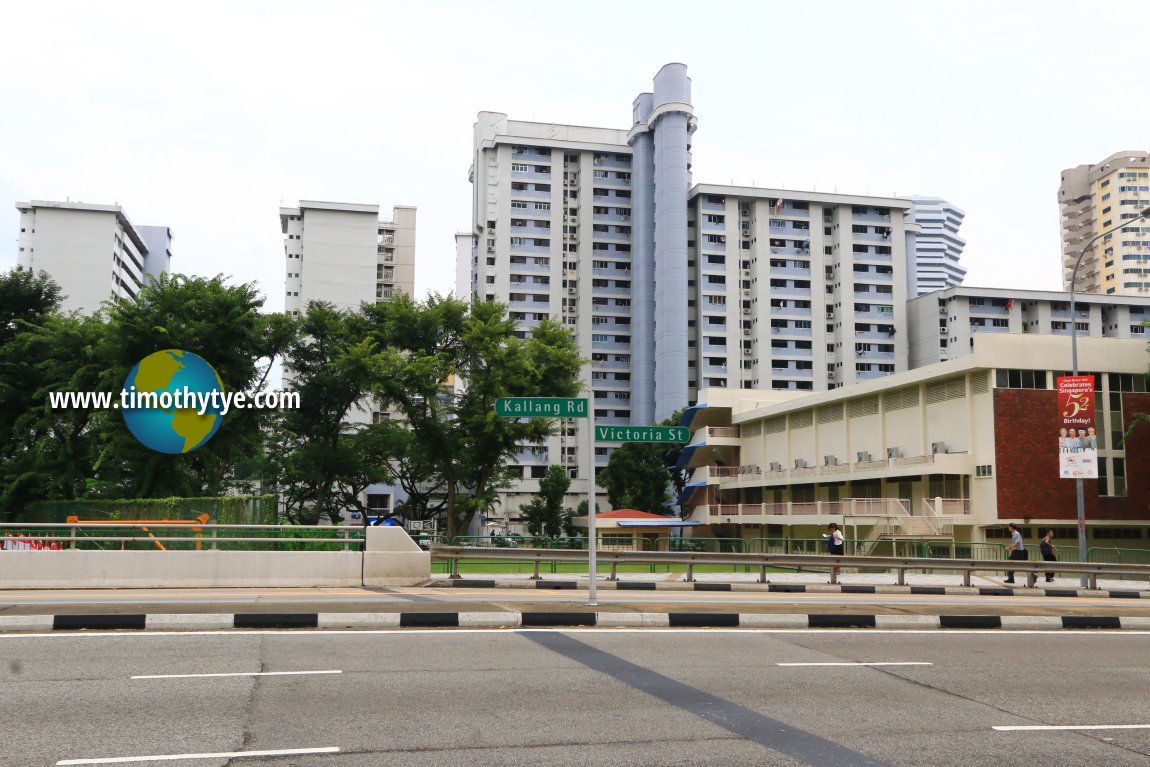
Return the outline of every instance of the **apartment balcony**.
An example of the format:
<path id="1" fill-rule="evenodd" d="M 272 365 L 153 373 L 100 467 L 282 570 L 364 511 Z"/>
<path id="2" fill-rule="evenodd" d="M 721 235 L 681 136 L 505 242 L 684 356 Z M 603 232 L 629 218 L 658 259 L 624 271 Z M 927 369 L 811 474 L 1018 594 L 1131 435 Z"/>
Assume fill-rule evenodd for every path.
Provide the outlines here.
<path id="1" fill-rule="evenodd" d="M 604 361 L 592 361 L 591 364 L 592 371 L 609 370 L 630 370 L 632 365 L 628 362 L 621 362 L 610 360 Z"/>
<path id="2" fill-rule="evenodd" d="M 512 181 L 522 181 L 548 183 L 552 181 L 553 176 L 550 172 L 526 171 L 512 171 L 511 175 Z"/>
<path id="3" fill-rule="evenodd" d="M 728 354 L 728 347 L 725 345 L 720 346 L 710 345 L 700 346 L 699 353 L 705 356 L 724 356 Z M 725 374 L 725 369 L 722 374 Z"/>
<path id="4" fill-rule="evenodd" d="M 592 268 L 592 275 L 598 277 L 604 277 L 614 279 L 631 279 L 631 269 L 604 268 L 600 267 L 598 268 Z"/>
<path id="5" fill-rule="evenodd" d="M 630 214 L 603 214 L 595 213 L 592 217 L 593 222 L 606 223 L 616 222 L 619 223 L 628 223 L 632 220 Z"/>
<path id="6" fill-rule="evenodd" d="M 726 230 L 726 223 L 720 222 L 711 222 L 706 220 L 706 218 L 701 218 L 699 222 L 699 227 L 701 231 L 713 233 L 724 233 Z"/>
<path id="7" fill-rule="evenodd" d="M 893 374 L 889 372 L 876 371 L 872 370 L 870 371 L 856 371 L 855 374 L 856 379 L 861 381 L 866 380 L 871 380 L 885 377 Z"/>
<path id="8" fill-rule="evenodd" d="M 542 301 L 526 300 L 508 300 L 508 306 L 509 310 L 514 311 L 541 312 L 549 312 L 549 304 L 545 295 Z"/>
<path id="9" fill-rule="evenodd" d="M 878 263 L 882 264 L 889 263 L 893 263 L 893 257 L 891 254 L 869 253 L 853 253 L 853 262 L 860 263 Z"/>
<path id="10" fill-rule="evenodd" d="M 518 274 L 530 274 L 534 275 L 545 274 L 550 274 L 551 268 L 549 264 L 527 263 L 513 263 L 508 266 L 511 271 L 510 279 L 514 282 Z"/>
<path id="11" fill-rule="evenodd" d="M 984 317 L 1009 317 L 1010 311 L 1004 306 L 982 305 L 971 305 L 967 307 L 971 316 Z"/>
<path id="12" fill-rule="evenodd" d="M 620 197 L 613 193 L 610 194 L 603 195 L 595 194 L 593 196 L 593 201 L 607 203 L 615 207 L 622 206 L 631 206 L 631 197 Z"/>
<path id="13" fill-rule="evenodd" d="M 875 331 L 868 331 L 864 332 L 855 332 L 852 339 L 859 341 L 870 340 L 890 342 L 896 336 L 887 332 Z"/>
<path id="14" fill-rule="evenodd" d="M 614 176 L 610 176 L 605 178 L 601 177 L 593 177 L 591 181 L 593 185 L 601 187 L 605 186 L 610 187 L 625 188 L 629 189 L 631 185 L 630 179 L 620 179 Z"/>
<path id="15" fill-rule="evenodd" d="M 590 232 L 591 240 L 600 241 L 627 243 L 632 239 L 630 233 L 626 233 L 595 231 Z"/>
<path id="16" fill-rule="evenodd" d="M 851 314 L 855 320 L 883 321 L 887 323 L 894 323 L 894 313 L 878 311 L 872 309 L 867 311 L 853 311 Z"/>
<path id="17" fill-rule="evenodd" d="M 770 287 L 770 295 L 773 297 L 795 297 L 807 299 L 812 298 L 812 293 L 811 288 L 787 287 Z"/>
<path id="18" fill-rule="evenodd" d="M 808 248 L 785 246 L 773 246 L 769 248 L 770 255 L 791 256 L 795 256 L 803 258 L 810 258 L 810 249 Z"/>
<path id="19" fill-rule="evenodd" d="M 810 278 L 811 272 L 810 268 L 787 267 L 770 267 L 769 274 L 772 277 L 782 277 L 789 276 Z"/>
<path id="20" fill-rule="evenodd" d="M 700 252 L 705 253 L 709 252 L 718 253 L 725 253 L 727 246 L 725 242 L 711 242 L 701 238 L 698 245 Z"/>
<path id="21" fill-rule="evenodd" d="M 631 346 L 629 341 L 620 342 L 616 341 L 599 341 L 592 339 L 591 349 L 597 351 L 608 351 L 612 350 L 623 351 L 629 351 Z"/>
<path id="22" fill-rule="evenodd" d="M 592 159 L 594 168 L 609 169 L 616 169 L 626 171 L 630 171 L 632 167 L 632 163 L 630 159 L 626 160 L 618 160 L 613 157 L 601 157 Z"/>
<path id="23" fill-rule="evenodd" d="M 970 333 L 1010 333 L 1011 331 L 1010 326 L 1002 327 L 989 324 L 985 325 L 976 325 L 972 324 L 970 327 Z"/>
<path id="24" fill-rule="evenodd" d="M 855 352 L 856 360 L 860 361 L 883 362 L 895 362 L 895 354 L 892 352 L 866 351 Z"/>
<path id="25" fill-rule="evenodd" d="M 867 224 L 884 224 L 889 225 L 891 222 L 891 215 L 882 215 L 872 212 L 864 214 L 856 214 L 852 212 L 851 219 L 852 223 Z"/>
<path id="26" fill-rule="evenodd" d="M 857 285 L 852 294 L 854 299 L 865 302 L 880 302 L 884 303 L 893 302 L 893 292 L 882 292 L 871 290 L 861 290 Z"/>
<path id="27" fill-rule="evenodd" d="M 630 297 L 632 292 L 630 287 L 600 286 L 592 286 L 592 292 L 593 296 L 611 297 L 609 296 Z"/>
<path id="28" fill-rule="evenodd" d="M 771 367 L 771 373 L 773 377 L 780 377 L 798 380 L 809 380 L 813 379 L 813 369 L 799 369 L 791 367 Z"/>
<path id="29" fill-rule="evenodd" d="M 791 358 L 813 358 L 813 349 L 803 349 L 790 347 L 786 348 L 776 348 L 772 347 L 770 350 L 770 356 L 775 359 L 784 360 Z"/>
<path id="30" fill-rule="evenodd" d="M 514 190 L 514 189 L 510 191 L 510 195 L 513 200 L 550 200 L 552 192 L 550 190 L 546 191 L 531 189 Z"/>
<path id="31" fill-rule="evenodd" d="M 770 307 L 770 314 L 777 317 L 796 318 L 810 318 L 813 313 L 812 309 L 806 308 L 783 306 L 785 307 Z"/>
<path id="32" fill-rule="evenodd" d="M 893 235 L 889 236 L 879 233 L 870 232 L 864 233 L 857 233 L 851 232 L 851 238 L 853 242 L 866 243 L 891 244 L 893 241 Z"/>
<path id="33" fill-rule="evenodd" d="M 787 337 L 810 338 L 812 335 L 812 328 L 786 327 L 771 327 L 770 333 L 772 337 Z"/>
<path id="34" fill-rule="evenodd" d="M 534 254 L 549 255 L 551 252 L 551 245 L 540 246 L 538 245 L 513 244 L 509 246 L 513 254 Z"/>
<path id="35" fill-rule="evenodd" d="M 728 365 L 714 365 L 704 364 L 701 370 L 703 376 L 717 377 L 725 377 L 728 373 Z"/>
<path id="36" fill-rule="evenodd" d="M 698 208 L 701 211 L 716 213 L 725 213 L 726 209 L 725 202 L 721 203 L 709 202 L 704 197 L 699 199 Z"/>

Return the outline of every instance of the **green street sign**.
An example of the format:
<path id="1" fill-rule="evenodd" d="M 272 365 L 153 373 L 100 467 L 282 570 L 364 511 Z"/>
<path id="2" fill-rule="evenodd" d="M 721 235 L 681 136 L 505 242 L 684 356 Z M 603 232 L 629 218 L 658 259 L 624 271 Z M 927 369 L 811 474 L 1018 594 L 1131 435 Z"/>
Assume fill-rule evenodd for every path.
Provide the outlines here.
<path id="1" fill-rule="evenodd" d="M 584 398 L 550 398 L 508 397 L 497 399 L 495 409 L 497 416 L 519 418 L 588 418 L 588 401 Z"/>
<path id="2" fill-rule="evenodd" d="M 595 441 L 602 441 L 670 443 L 687 443 L 690 439 L 690 429 L 686 427 L 597 426 L 595 430 Z"/>

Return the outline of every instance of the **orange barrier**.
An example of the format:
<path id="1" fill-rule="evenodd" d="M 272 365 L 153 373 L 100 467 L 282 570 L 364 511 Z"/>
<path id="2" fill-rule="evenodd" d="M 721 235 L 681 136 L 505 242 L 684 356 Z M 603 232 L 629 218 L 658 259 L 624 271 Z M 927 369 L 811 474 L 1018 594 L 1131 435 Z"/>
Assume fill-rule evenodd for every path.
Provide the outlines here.
<path id="1" fill-rule="evenodd" d="M 208 524 L 211 516 L 205 513 L 198 516 L 193 520 L 102 520 L 82 521 L 76 516 L 66 516 L 66 524 L 75 524 L 90 525 L 133 526 L 147 533 L 155 546 L 161 550 L 167 550 L 163 545 L 150 531 L 146 525 L 194 525 L 193 531 L 196 535 L 196 551 L 202 550 L 202 526 Z"/>

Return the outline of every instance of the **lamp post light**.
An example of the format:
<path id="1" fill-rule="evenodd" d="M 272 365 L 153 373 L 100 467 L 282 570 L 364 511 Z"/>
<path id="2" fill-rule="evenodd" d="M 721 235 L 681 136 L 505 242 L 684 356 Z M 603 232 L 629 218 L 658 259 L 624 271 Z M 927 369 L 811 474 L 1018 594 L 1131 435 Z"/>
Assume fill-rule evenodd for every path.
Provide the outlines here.
<path id="1" fill-rule="evenodd" d="M 1098 240 L 1109 235 L 1119 233 L 1125 228 L 1150 217 L 1150 207 L 1146 207 L 1138 216 L 1110 232 L 1104 232 L 1096 235 L 1089 240 L 1079 254 L 1075 262 L 1070 281 L 1071 346 L 1072 360 L 1072 376 L 1079 376 L 1077 345 L 1077 315 L 1075 294 L 1078 270 L 1085 255 Z M 1086 562 L 1087 548 L 1084 503 L 1084 479 L 1076 478 L 1077 519 L 1078 527 L 1078 547 L 1079 561 Z M 1086 588 L 1088 581 L 1087 575 L 1083 574 L 1081 578 L 1081 586 Z"/>

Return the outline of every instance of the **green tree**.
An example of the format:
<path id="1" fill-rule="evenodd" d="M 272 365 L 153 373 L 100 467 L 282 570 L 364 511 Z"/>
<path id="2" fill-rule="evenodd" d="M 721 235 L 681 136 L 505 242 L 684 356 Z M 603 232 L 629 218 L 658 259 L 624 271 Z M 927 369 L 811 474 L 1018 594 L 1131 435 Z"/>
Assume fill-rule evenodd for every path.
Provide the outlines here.
<path id="1" fill-rule="evenodd" d="M 597 483 L 607 491 L 611 508 L 630 508 L 655 514 L 670 515 L 674 513 L 673 502 L 668 490 L 673 490 L 676 497 L 683 489 L 688 472 L 674 468 L 683 449 L 680 445 L 635 442 L 624 444 L 612 451 L 607 466 L 597 472 Z M 663 426 L 676 426 L 684 410 L 680 410 L 659 424 Z"/>
<path id="2" fill-rule="evenodd" d="M 403 295 L 387 302 L 363 307 L 382 359 L 383 374 L 375 392 L 382 404 L 395 412 L 415 436 L 429 471 L 420 481 L 435 488 L 443 498 L 448 536 L 467 530 L 477 512 L 491 510 L 498 490 L 509 485 L 512 475 L 508 465 L 521 445 L 537 443 L 553 432 L 555 424 L 549 419 L 514 419 L 495 416 L 496 398 L 512 396 L 570 397 L 578 393 L 580 360 L 574 339 L 564 327 L 545 320 L 526 338 L 517 337 L 515 324 L 501 303 L 478 303 L 472 306 L 457 299 L 434 296 L 420 304 Z M 460 379 L 466 383 L 465 389 L 454 386 Z"/>
<path id="3" fill-rule="evenodd" d="M 519 510 L 525 518 L 528 533 L 534 536 L 557 537 L 563 532 L 564 518 L 563 504 L 566 492 L 570 485 L 570 478 L 563 466 L 551 465 L 539 482 L 540 489 L 538 494 Z"/>
<path id="4" fill-rule="evenodd" d="M 264 300 L 253 284 L 230 285 L 223 276 L 206 278 L 164 275 L 144 286 L 136 300 L 116 299 L 108 307 L 108 326 L 105 338 L 107 366 L 101 388 L 118 391 L 132 367 L 149 354 L 166 349 L 185 349 L 202 357 L 216 369 L 227 391 L 247 391 L 263 389 L 274 361 L 283 354 L 295 331 L 287 315 L 260 313 Z M 211 441 L 189 454 L 170 455 L 154 452 L 137 442 L 120 418 L 107 419 L 101 437 L 100 473 L 108 492 L 125 497 L 151 497 L 221 495 L 235 475 L 236 466 L 252 465 L 261 453 L 264 428 L 273 414 L 265 410 L 245 409 L 228 412 Z"/>
<path id="5" fill-rule="evenodd" d="M 273 422 L 268 448 L 265 478 L 279 494 L 286 518 L 296 524 L 316 524 L 324 516 L 334 523 L 342 521 L 344 511 L 366 512 L 361 495 L 369 484 L 390 481 L 386 463 L 392 446 L 387 430 L 366 424 L 367 414 L 361 412 L 374 382 L 380 375 L 379 358 L 366 334 L 366 325 L 359 312 L 335 310 L 329 303 L 310 303 L 287 354 L 289 387 L 300 394 L 300 408 L 281 411 Z"/>
<path id="6" fill-rule="evenodd" d="M 52 392 L 105 390 L 106 359 L 102 353 L 105 326 L 100 316 L 72 316 L 50 315 L 37 325 L 28 325 L 0 348 L 0 380 L 4 381 L 2 438 L 0 442 L 0 516 L 10 518 L 34 500 L 74 499 L 99 492 L 98 470 L 99 438 L 102 427 L 115 414 L 90 407 L 52 409 L 50 398 Z"/>

